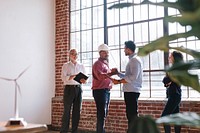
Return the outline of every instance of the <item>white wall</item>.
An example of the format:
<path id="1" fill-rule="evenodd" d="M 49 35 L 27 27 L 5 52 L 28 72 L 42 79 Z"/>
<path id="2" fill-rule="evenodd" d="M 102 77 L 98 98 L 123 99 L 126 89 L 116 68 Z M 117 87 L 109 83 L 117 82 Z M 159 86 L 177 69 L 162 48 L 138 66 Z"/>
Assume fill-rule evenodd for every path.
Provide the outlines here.
<path id="1" fill-rule="evenodd" d="M 19 111 L 19 116 L 24 118 L 26 122 L 33 123 L 40 123 L 51 124 L 51 99 L 54 95 L 55 85 L 55 25 L 54 17 L 55 19 L 54 6 L 54 0 L 0 0 L 0 77 L 12 78 L 16 78 L 24 69 L 30 65 L 30 68 L 18 79 L 18 83 L 21 89 L 21 95 L 22 96 L 18 95 Z M 9 81 L 0 80 L 0 121 L 6 121 L 10 118 L 14 117 L 14 92 L 15 88 L 14 82 Z"/>

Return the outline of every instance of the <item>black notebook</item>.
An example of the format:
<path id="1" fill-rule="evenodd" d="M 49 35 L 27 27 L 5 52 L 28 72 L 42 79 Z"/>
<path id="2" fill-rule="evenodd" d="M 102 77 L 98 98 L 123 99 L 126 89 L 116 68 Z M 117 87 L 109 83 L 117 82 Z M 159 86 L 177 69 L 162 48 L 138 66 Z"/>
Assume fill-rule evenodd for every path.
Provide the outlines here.
<path id="1" fill-rule="evenodd" d="M 82 78 L 86 80 L 88 79 L 88 76 L 87 76 L 81 72 L 79 72 L 74 79 L 76 81 L 80 83 L 81 85 L 81 81 L 80 81 Z"/>

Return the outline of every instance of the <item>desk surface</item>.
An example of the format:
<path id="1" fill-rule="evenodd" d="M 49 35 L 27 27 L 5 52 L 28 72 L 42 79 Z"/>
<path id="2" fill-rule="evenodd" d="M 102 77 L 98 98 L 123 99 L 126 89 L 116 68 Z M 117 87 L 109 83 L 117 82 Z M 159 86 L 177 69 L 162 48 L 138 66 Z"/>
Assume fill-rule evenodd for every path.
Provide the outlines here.
<path id="1" fill-rule="evenodd" d="M 5 126 L 6 124 L 6 122 L 0 122 L 0 133 L 29 133 L 34 132 L 32 133 L 42 132 L 47 130 L 47 126 L 42 124 L 31 124 L 29 123 L 25 126 L 16 126 L 18 125 L 14 126 L 16 125 L 9 126 Z"/>

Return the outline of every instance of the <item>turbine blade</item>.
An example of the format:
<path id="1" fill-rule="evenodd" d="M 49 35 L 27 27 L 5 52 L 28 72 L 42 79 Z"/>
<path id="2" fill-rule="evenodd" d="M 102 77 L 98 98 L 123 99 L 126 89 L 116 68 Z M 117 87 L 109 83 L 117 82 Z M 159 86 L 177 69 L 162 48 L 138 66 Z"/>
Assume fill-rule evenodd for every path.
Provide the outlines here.
<path id="1" fill-rule="evenodd" d="M 15 80 L 11 79 L 0 77 L 0 79 L 9 81 L 13 81 Z"/>
<path id="2" fill-rule="evenodd" d="M 22 71 L 16 79 L 16 80 L 22 76 L 30 67 L 29 65 L 25 70 Z"/>

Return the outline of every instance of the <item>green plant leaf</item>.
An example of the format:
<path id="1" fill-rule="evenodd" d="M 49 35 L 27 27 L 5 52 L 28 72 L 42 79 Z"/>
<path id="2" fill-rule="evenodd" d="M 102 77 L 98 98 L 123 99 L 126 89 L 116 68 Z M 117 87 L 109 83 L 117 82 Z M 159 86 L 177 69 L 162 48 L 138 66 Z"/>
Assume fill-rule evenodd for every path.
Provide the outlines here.
<path id="1" fill-rule="evenodd" d="M 115 4 L 109 7 L 108 9 L 116 9 L 128 7 L 135 5 L 135 4 L 128 2 L 124 2 L 126 3 L 121 3 Z"/>
<path id="2" fill-rule="evenodd" d="M 200 128 L 200 115 L 196 114 L 198 113 L 190 112 L 182 112 L 184 113 L 179 113 L 173 114 L 159 118 L 156 121 L 157 124 L 162 124 L 177 125 L 191 126 L 192 127 Z"/>
<path id="3" fill-rule="evenodd" d="M 159 130 L 156 124 L 154 119 L 153 119 L 149 116 L 139 116 L 141 117 L 137 117 L 131 124 L 130 131 L 129 129 L 128 133 L 159 133 Z"/>
<path id="4" fill-rule="evenodd" d="M 187 86 L 191 87 L 199 92 L 200 92 L 200 87 L 199 82 L 198 75 L 194 75 L 189 73 L 188 70 L 188 66 L 189 68 L 188 64 L 184 65 L 185 64 L 180 65 L 179 63 L 179 66 L 167 70 L 169 77 L 175 82 L 181 85 Z"/>
<path id="5" fill-rule="evenodd" d="M 195 35 L 199 40 L 200 38 L 200 31 L 199 33 L 200 29 L 200 21 L 198 25 L 192 25 L 191 35 L 192 33 L 194 37 Z"/>
<path id="6" fill-rule="evenodd" d="M 200 6 L 200 1 L 198 0 L 178 0 L 177 3 L 177 4 L 181 6 L 181 10 L 179 11 L 184 12 L 192 12 L 197 10 Z"/>
<path id="7" fill-rule="evenodd" d="M 142 4 L 147 4 L 159 6 L 169 7 L 179 9 L 181 9 L 180 4 L 179 6 L 178 2 L 167 2 L 167 1 L 155 3 L 148 0 L 145 0 L 140 3 Z"/>
<path id="8" fill-rule="evenodd" d="M 192 35 L 191 32 L 187 32 L 185 33 L 181 33 L 168 36 L 165 36 L 158 39 L 146 45 L 139 48 L 138 53 L 139 56 L 145 56 L 152 52 L 156 50 L 162 50 L 167 52 L 170 48 L 168 45 L 169 41 L 172 41 L 179 38 L 184 38 Z"/>
<path id="9" fill-rule="evenodd" d="M 170 48 L 168 46 L 168 42 L 170 38 L 170 37 L 165 36 L 167 37 L 162 37 L 159 39 L 150 43 L 147 45 L 140 47 L 139 47 L 138 51 L 138 55 L 141 56 L 145 56 L 152 52 L 156 50 L 161 50 L 166 51 Z"/>
<path id="10" fill-rule="evenodd" d="M 111 5 L 113 6 L 108 7 L 108 9 L 115 9 L 124 8 L 136 5 L 148 4 L 160 6 L 171 7 L 172 8 L 181 9 L 181 8 L 177 2 L 166 2 L 154 3 L 148 0 L 145 0 L 140 3 L 134 3 L 126 2 L 115 4 Z"/>
<path id="11" fill-rule="evenodd" d="M 197 24 L 197 23 L 200 18 L 200 16 L 198 16 L 194 13 L 185 13 L 183 14 L 181 15 L 183 16 L 175 17 L 166 17 L 165 20 L 169 22 L 173 22 L 171 23 L 175 22 L 179 22 L 182 26 L 192 25 L 191 26 L 195 24 Z"/>

